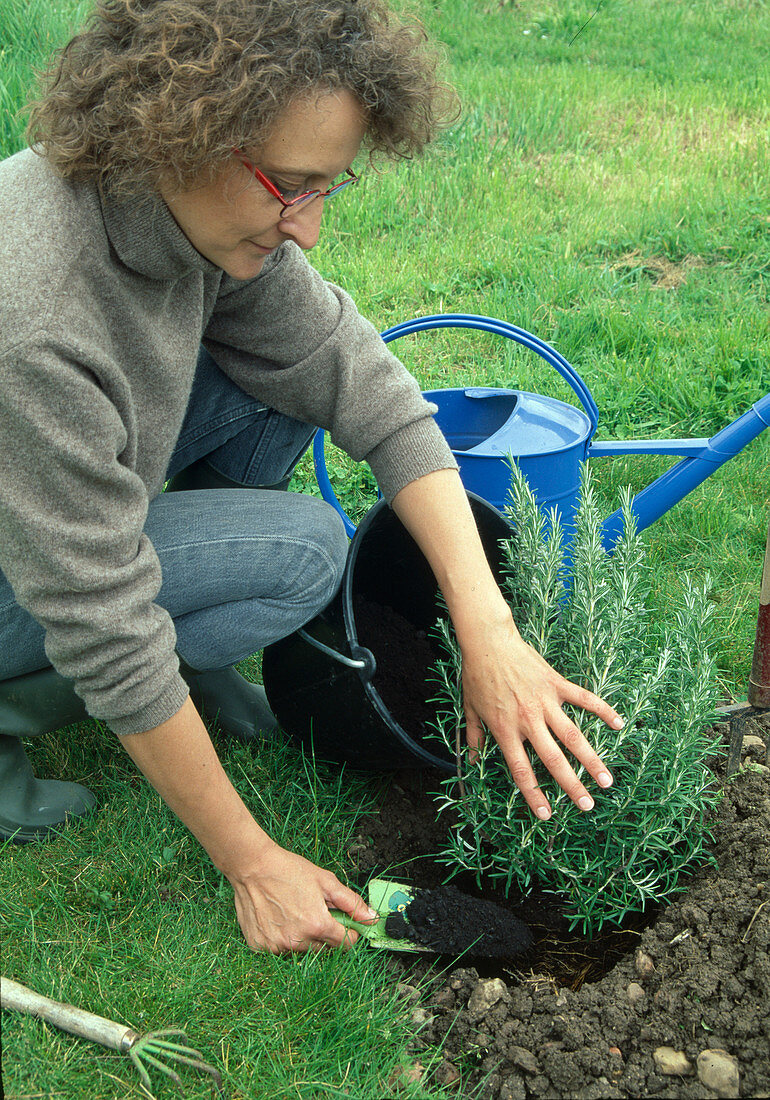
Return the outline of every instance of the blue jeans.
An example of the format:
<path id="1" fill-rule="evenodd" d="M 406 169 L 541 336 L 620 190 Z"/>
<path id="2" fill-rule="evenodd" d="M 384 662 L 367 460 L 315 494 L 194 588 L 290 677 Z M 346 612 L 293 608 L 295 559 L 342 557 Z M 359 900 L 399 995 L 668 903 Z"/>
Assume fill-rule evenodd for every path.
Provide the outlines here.
<path id="1" fill-rule="evenodd" d="M 315 616 L 337 593 L 349 545 L 339 516 L 329 505 L 311 496 L 251 488 L 163 493 L 150 503 L 145 530 L 159 556 L 164 580 L 156 602 L 168 611 L 176 624 L 178 652 L 193 669 L 206 670 L 228 666 L 292 632 Z M 230 479 L 245 486 L 274 484 L 290 473 L 310 442 L 316 429 L 260 404 L 231 382 L 202 348 L 187 413 L 167 472 L 167 479 L 201 458 Z M 0 681 L 50 665 L 44 649 L 44 630 L 17 602 L 5 577 L 0 572 Z"/>

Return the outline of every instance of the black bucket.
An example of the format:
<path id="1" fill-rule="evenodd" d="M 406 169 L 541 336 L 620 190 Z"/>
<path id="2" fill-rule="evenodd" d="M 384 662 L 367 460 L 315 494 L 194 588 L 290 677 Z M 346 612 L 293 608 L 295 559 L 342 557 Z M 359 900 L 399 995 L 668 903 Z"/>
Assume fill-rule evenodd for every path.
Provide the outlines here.
<path id="1" fill-rule="evenodd" d="M 433 573 L 418 546 L 383 499 L 373 507 L 359 527 L 351 543 L 340 591 L 330 605 L 303 629 L 264 649 L 262 672 L 268 700 L 282 728 L 296 741 L 313 750 L 317 758 L 360 769 L 381 771 L 434 766 L 450 773 L 456 766 L 431 729 L 424 724 L 408 733 L 390 712 L 379 691 L 388 694 L 377 673 L 375 654 L 360 644 L 356 610 L 362 600 L 389 610 L 406 622 L 408 634 L 401 660 L 408 665 L 411 646 L 424 648 L 426 633 L 430 632 L 439 616 L 438 589 Z M 490 566 L 497 579 L 501 580 L 503 557 L 500 541 L 511 537 L 511 528 L 499 511 L 475 494 L 467 494 Z M 376 640 L 367 638 L 376 654 Z"/>

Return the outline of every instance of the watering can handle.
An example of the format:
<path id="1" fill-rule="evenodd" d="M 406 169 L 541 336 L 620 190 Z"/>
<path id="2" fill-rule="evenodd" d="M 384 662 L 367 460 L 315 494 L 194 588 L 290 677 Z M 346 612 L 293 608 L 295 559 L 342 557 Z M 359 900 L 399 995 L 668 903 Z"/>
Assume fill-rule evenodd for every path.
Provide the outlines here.
<path id="1" fill-rule="evenodd" d="M 431 329 L 442 328 L 469 328 L 485 331 L 511 339 L 535 352 L 557 371 L 573 390 L 583 406 L 591 424 L 591 436 L 596 431 L 599 416 L 598 408 L 586 384 L 578 373 L 560 353 L 550 345 L 523 329 L 504 321 L 479 315 L 441 314 L 412 319 L 391 327 L 381 334 L 384 342 L 388 343 L 400 337 Z"/>
<path id="2" fill-rule="evenodd" d="M 485 331 L 511 339 L 535 352 L 557 371 L 570 386 L 580 401 L 591 423 L 591 436 L 598 426 L 598 408 L 585 382 L 564 357 L 551 346 L 527 331 L 504 321 L 479 315 L 451 314 L 440 314 L 417 318 L 392 326 L 381 334 L 383 341 L 387 344 L 403 336 L 426 330 L 440 328 L 469 328 Z M 324 499 L 334 507 L 342 518 L 348 535 L 352 537 L 356 528 L 342 508 L 330 483 L 326 469 L 324 454 L 324 431 L 319 429 L 315 436 L 313 452 L 316 476 Z"/>

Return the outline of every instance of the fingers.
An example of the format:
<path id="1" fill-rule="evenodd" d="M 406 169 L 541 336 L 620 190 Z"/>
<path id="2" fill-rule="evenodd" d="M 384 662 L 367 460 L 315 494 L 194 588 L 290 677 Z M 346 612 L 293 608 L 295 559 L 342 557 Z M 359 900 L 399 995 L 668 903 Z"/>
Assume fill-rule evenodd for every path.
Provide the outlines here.
<path id="1" fill-rule="evenodd" d="M 290 952 L 318 951 L 326 947 L 349 949 L 360 939 L 359 933 L 336 918 L 325 907 L 304 937 L 291 941 Z M 328 892 L 329 902 L 333 907 L 357 922 L 369 924 L 379 919 L 379 913 L 368 906 L 360 896 L 334 879 L 335 886 Z"/>
<path id="2" fill-rule="evenodd" d="M 469 748 L 469 762 L 474 765 L 479 758 L 479 754 L 483 747 L 485 741 L 483 725 L 477 714 L 466 704 L 465 710 L 466 726 L 466 741 Z"/>
<path id="3" fill-rule="evenodd" d="M 320 938 L 302 938 L 290 939 L 290 947 L 275 950 L 274 953 L 285 954 L 294 954 L 317 953 L 330 948 L 347 950 L 353 947 L 360 937 L 358 932 L 353 929 L 347 928 L 334 921 L 339 931 L 339 938 L 336 932 L 326 935 L 319 933 Z"/>
<path id="4" fill-rule="evenodd" d="M 625 722 L 623 717 L 603 699 L 588 690 L 564 679 L 564 701 L 569 702 L 583 709 L 593 713 L 611 727 L 619 730 L 624 726 Z"/>
<path id="5" fill-rule="evenodd" d="M 538 755 L 549 772 L 570 798 L 582 811 L 587 812 L 594 808 L 594 801 L 553 739 L 548 737 L 547 746 L 539 750 Z M 517 750 L 505 756 L 513 779 L 533 813 L 541 820 L 548 820 L 552 815 L 552 809 L 546 796 L 538 784 L 536 776 L 522 743 L 519 740 Z"/>
<path id="6" fill-rule="evenodd" d="M 376 922 L 381 914 L 367 905 L 363 898 L 354 891 L 345 886 L 334 876 L 329 874 L 329 883 L 325 892 L 327 905 L 337 909 L 359 923 L 370 924 Z M 341 924 L 338 920 L 331 918 L 334 927 L 324 937 L 324 941 L 328 945 L 344 949 L 348 949 L 354 945 L 360 937 L 358 932 Z"/>
<path id="7" fill-rule="evenodd" d="M 303 927 L 294 934 L 290 933 L 288 946 L 281 945 L 270 949 L 283 953 L 303 953 L 309 951 L 316 952 L 325 948 L 331 948 L 347 950 L 353 947 L 360 937 L 355 929 L 348 927 L 332 915 L 324 905 L 322 909 L 313 919 L 302 920 Z M 334 907 L 356 920 L 366 924 L 378 919 L 379 915 L 369 908 L 357 895 L 352 895 L 357 898 L 357 904 L 350 906 L 350 912 L 338 901 L 334 902 Z M 353 894 L 340 885 L 342 891 Z"/>
<path id="8" fill-rule="evenodd" d="M 549 724 L 551 729 L 571 755 L 575 757 L 585 768 L 601 788 L 609 788 L 613 782 L 613 778 L 608 768 L 589 742 L 572 720 L 560 709 Z"/>
<path id="9" fill-rule="evenodd" d="M 253 938 L 247 937 L 247 941 L 252 950 L 283 955 L 312 952 L 316 953 L 327 948 L 350 950 L 359 938 L 359 933 L 354 929 L 345 927 L 326 911 L 315 920 L 304 920 L 292 929 L 276 929 L 268 933 L 259 931 Z"/>
<path id="10" fill-rule="evenodd" d="M 609 770 L 581 732 L 560 709 L 549 722 L 541 722 L 525 737 L 518 735 L 497 738 L 513 779 L 531 810 L 542 820 L 550 819 L 552 811 L 547 798 L 541 789 L 523 743 L 528 740 L 545 767 L 559 785 L 582 811 L 587 812 L 594 808 L 594 799 L 577 775 L 564 752 L 553 736 L 557 736 L 564 746 L 586 769 L 601 788 L 609 788 L 614 781 Z"/>
<path id="11" fill-rule="evenodd" d="M 353 919 L 362 923 L 372 923 L 379 919 L 379 912 L 369 907 L 362 897 L 351 889 L 345 886 L 334 876 L 329 874 L 330 880 L 325 891 L 326 900 L 329 907 L 339 909 Z"/>
<path id="12" fill-rule="evenodd" d="M 551 817 L 552 811 L 547 798 L 539 786 L 533 769 L 521 740 L 516 738 L 509 743 L 499 742 L 505 759 L 514 782 L 521 792 L 527 804 L 533 813 L 541 820 L 547 820 Z"/>

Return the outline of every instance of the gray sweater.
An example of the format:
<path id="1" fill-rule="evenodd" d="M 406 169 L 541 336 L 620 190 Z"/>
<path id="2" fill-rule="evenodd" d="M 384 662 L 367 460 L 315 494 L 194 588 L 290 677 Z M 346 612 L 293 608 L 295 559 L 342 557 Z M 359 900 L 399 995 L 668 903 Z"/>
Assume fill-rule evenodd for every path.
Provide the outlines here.
<path id="1" fill-rule="evenodd" d="M 0 163 L 0 565 L 20 602 L 45 629 L 47 656 L 60 673 L 72 679 L 90 714 L 105 721 L 121 736 L 153 727 L 175 714 L 188 693 L 176 667 L 174 623 L 155 602 L 161 583 L 160 563 L 143 529 L 149 501 L 160 492 L 190 394 L 199 345 L 202 341 L 222 370 L 248 393 L 288 415 L 327 428 L 333 440 L 356 459 L 369 461 L 384 495 L 390 500 L 407 483 L 431 471 L 456 465 L 418 386 L 342 290 L 324 281 L 294 244 L 286 243 L 267 259 L 258 278 L 243 282 L 231 279 L 194 249 L 157 195 L 121 200 L 106 198 L 92 185 L 72 185 L 57 177 L 44 160 L 28 150 Z"/>

